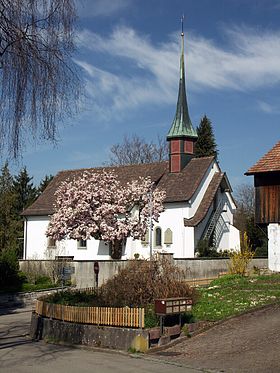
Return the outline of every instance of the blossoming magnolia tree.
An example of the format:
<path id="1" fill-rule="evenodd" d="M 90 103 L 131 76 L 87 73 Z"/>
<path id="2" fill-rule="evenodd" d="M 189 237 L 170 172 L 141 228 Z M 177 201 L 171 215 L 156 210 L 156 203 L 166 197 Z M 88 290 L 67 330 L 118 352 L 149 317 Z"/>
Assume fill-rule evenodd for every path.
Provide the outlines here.
<path id="1" fill-rule="evenodd" d="M 120 258 L 122 250 L 122 243 L 128 236 L 138 239 L 142 238 L 146 232 L 151 218 L 158 222 L 159 215 L 163 210 L 163 200 L 166 193 L 155 188 L 150 178 L 145 178 L 139 177 L 139 179 L 125 185 L 122 185 L 113 171 L 102 170 L 96 173 L 85 171 L 82 176 L 71 181 L 66 181 L 62 183 L 56 193 L 55 213 L 52 216 L 46 234 L 56 240 L 61 240 L 66 238 L 87 240 L 92 237 L 109 243 L 112 258 Z"/>

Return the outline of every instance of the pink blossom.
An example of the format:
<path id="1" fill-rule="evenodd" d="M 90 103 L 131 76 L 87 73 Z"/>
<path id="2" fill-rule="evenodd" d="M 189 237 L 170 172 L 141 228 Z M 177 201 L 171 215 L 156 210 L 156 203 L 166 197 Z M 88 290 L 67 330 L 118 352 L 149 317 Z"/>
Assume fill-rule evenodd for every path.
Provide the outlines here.
<path id="1" fill-rule="evenodd" d="M 130 236 L 138 240 L 145 235 L 150 221 L 151 216 L 153 220 L 158 221 L 159 216 L 163 209 L 163 201 L 165 197 L 165 192 L 155 188 L 150 178 L 146 178 L 140 177 L 136 180 L 123 186 L 118 179 L 114 172 L 103 170 L 102 172 L 96 173 L 85 171 L 82 176 L 71 181 L 62 182 L 56 193 L 55 213 L 52 216 L 46 234 L 50 237 L 59 240 L 66 238 L 75 239 L 88 239 L 93 238 L 111 242 L 118 240 L 122 240 Z"/>

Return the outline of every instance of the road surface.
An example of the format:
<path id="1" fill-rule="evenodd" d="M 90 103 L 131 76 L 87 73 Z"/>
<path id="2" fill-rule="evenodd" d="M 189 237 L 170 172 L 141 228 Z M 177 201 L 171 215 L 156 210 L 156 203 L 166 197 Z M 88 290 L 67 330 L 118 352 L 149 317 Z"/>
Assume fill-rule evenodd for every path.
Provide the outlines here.
<path id="1" fill-rule="evenodd" d="M 170 373 L 194 373 L 201 372 L 201 370 L 184 367 L 179 364 L 173 362 L 169 363 L 160 357 L 145 357 L 116 352 L 109 350 L 105 352 L 97 349 L 88 349 L 68 347 L 51 344 L 47 344 L 42 341 L 36 342 L 32 342 L 28 336 L 29 327 L 31 315 L 31 311 L 25 312 L 16 312 L 0 315 L 0 372 L 3 373 L 67 373 L 136 373 Z"/>

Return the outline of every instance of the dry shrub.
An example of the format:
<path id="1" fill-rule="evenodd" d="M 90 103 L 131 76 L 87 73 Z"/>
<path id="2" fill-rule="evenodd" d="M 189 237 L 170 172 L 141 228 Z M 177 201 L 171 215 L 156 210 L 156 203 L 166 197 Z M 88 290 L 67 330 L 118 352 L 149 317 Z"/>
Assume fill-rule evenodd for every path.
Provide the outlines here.
<path id="1" fill-rule="evenodd" d="M 190 297 L 194 300 L 196 294 L 194 289 L 192 289 L 184 282 L 185 272 L 176 266 L 167 258 L 163 256 L 154 257 L 150 260 L 134 260 L 130 261 L 126 268 L 122 269 L 119 273 L 102 285 L 99 291 L 99 296 L 107 306 L 118 307 L 125 306 L 144 307 L 154 302 L 157 298 L 180 297 Z"/>

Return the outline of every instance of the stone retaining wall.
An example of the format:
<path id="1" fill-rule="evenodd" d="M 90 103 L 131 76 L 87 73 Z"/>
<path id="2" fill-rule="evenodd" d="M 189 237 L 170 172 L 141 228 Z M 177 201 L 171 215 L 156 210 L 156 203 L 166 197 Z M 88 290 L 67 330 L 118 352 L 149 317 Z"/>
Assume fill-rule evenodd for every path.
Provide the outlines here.
<path id="1" fill-rule="evenodd" d="M 177 259 L 173 259 L 172 254 L 167 254 L 174 263 L 176 265 L 185 270 L 186 270 L 187 280 L 218 277 L 219 274 L 228 270 L 228 265 L 229 259 L 223 258 L 207 258 Z M 71 261 L 67 264 L 74 268 L 75 272 L 71 277 L 71 283 L 79 288 L 95 287 L 96 285 L 94 270 L 94 265 L 95 261 Z M 101 285 L 116 274 L 117 274 L 120 269 L 125 267 L 129 261 L 120 261 L 113 260 L 109 261 L 98 261 L 99 265 L 99 274 L 98 283 Z M 42 273 L 44 275 L 44 269 L 47 265 L 49 261 L 21 260 L 20 263 L 20 269 L 23 271 L 27 271 L 29 266 L 33 268 L 36 262 Z M 268 264 L 268 258 L 254 258 L 250 264 L 250 267 L 267 268 Z"/>
<path id="2" fill-rule="evenodd" d="M 43 339 L 50 342 L 57 343 L 62 343 L 74 345 L 83 345 L 95 347 L 101 347 L 122 350 L 134 349 L 137 351 L 146 352 L 149 347 L 149 331 L 142 329 L 97 326 L 95 325 L 72 323 L 42 317 L 33 312 L 31 322 L 30 335 L 32 339 Z"/>

